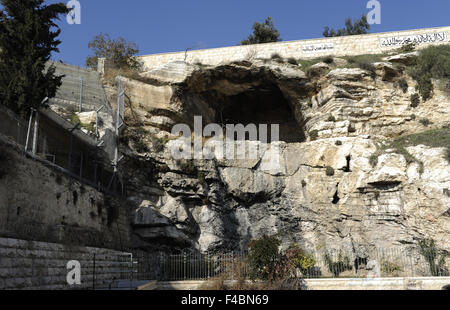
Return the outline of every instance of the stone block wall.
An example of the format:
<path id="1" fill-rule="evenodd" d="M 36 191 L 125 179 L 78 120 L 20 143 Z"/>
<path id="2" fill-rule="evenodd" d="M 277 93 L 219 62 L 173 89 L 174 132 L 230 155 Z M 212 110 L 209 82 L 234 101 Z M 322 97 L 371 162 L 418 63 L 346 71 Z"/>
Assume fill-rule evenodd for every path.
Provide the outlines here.
<path id="1" fill-rule="evenodd" d="M 148 70 L 174 61 L 186 61 L 192 63 L 199 63 L 211 65 L 216 65 L 227 62 L 243 60 L 253 58 L 269 58 L 275 53 L 285 58 L 293 57 L 306 59 L 330 55 L 337 56 L 347 56 L 367 54 L 378 54 L 397 49 L 406 44 L 412 42 L 416 42 L 419 48 L 437 44 L 447 44 L 449 41 L 450 31 L 450 27 L 441 27 L 439 28 L 432 28 L 393 32 L 341 37 L 282 42 L 244 46 L 238 46 L 191 51 L 159 54 L 140 56 L 139 59 L 144 65 L 144 69 Z"/>
<path id="2" fill-rule="evenodd" d="M 26 156 L 22 153 L 23 149 L 4 136 L 0 133 L 0 154 L 3 158 L 0 164 L 1 171 L 0 178 L 0 237 L 12 238 L 107 248 L 112 248 L 121 250 L 129 246 L 130 227 L 129 220 L 129 211 L 126 204 L 122 198 L 109 196 L 88 185 L 80 183 L 55 167 L 47 166 L 44 163 Z"/>
<path id="3" fill-rule="evenodd" d="M 51 243 L 27 241 L 18 239 L 0 238 L 0 290 L 23 289 L 56 290 L 107 288 L 116 279 L 131 279 L 131 264 L 132 256 L 128 253 L 98 248 L 86 247 L 80 247 Z M 81 284 L 72 286 L 67 283 L 67 273 L 73 269 L 67 269 L 68 261 L 77 260 L 81 267 Z M 95 270 L 94 267 L 94 256 L 95 258 Z"/>

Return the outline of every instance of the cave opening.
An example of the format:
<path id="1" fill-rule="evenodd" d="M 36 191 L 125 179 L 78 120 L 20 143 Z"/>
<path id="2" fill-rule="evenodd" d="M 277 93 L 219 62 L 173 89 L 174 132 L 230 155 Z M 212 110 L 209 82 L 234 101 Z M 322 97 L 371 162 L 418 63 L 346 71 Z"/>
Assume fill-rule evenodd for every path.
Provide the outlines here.
<path id="1" fill-rule="evenodd" d="M 339 184 L 337 184 L 336 189 L 336 191 L 333 197 L 333 199 L 332 203 L 335 205 L 337 205 L 339 203 L 340 199 L 338 191 L 339 191 Z"/>
<path id="2" fill-rule="evenodd" d="M 306 140 L 305 134 L 295 118 L 293 110 L 281 91 L 277 85 L 268 83 L 262 85 L 254 86 L 247 90 L 231 96 L 222 96 L 222 102 L 217 103 L 216 115 L 217 123 L 224 125 L 231 124 L 235 125 L 240 124 L 246 126 L 252 124 L 256 125 L 258 132 L 258 140 L 262 141 L 260 134 L 259 125 L 263 124 L 267 124 L 267 141 L 272 141 L 271 125 L 279 124 L 279 140 L 290 143 L 303 142 Z M 248 132 L 244 140 L 250 140 Z"/>
<path id="3" fill-rule="evenodd" d="M 344 167 L 343 171 L 347 173 L 351 172 L 351 155 L 347 155 L 349 156 L 346 156 L 346 163 L 347 161 L 346 167 Z"/>

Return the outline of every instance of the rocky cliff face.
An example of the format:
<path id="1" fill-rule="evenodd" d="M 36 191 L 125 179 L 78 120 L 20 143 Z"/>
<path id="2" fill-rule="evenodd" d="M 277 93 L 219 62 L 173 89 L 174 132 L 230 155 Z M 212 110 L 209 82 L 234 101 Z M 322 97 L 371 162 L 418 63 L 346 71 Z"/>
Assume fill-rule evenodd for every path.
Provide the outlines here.
<path id="1" fill-rule="evenodd" d="M 280 234 L 285 244 L 293 240 L 314 251 L 325 248 L 350 251 L 356 256 L 367 257 L 375 248 L 416 248 L 418 240 L 429 237 L 435 240 L 439 249 L 450 253 L 450 167 L 445 147 L 405 140 L 401 147 L 391 142 L 402 136 L 416 134 L 432 129 L 440 129 L 427 134 L 448 136 L 450 126 L 449 93 L 445 88 L 436 87 L 433 98 L 415 108 L 411 107 L 411 96 L 415 91 L 415 82 L 405 74 L 405 66 L 414 61 L 417 53 L 394 56 L 373 64 L 369 70 L 348 67 L 344 58 L 316 64 L 307 69 L 300 66 L 268 60 L 244 61 L 212 67 L 175 62 L 133 78 L 121 78 L 127 95 L 126 118 L 127 127 L 121 139 L 126 157 L 121 172 L 126 180 L 130 203 L 135 206 L 133 224 L 137 246 L 163 249 L 193 248 L 202 251 L 228 251 L 244 249 L 248 241 L 264 234 Z M 169 133 L 174 124 L 183 123 L 193 126 L 194 116 L 203 116 L 203 124 L 280 124 L 280 142 L 271 143 L 258 159 L 249 160 L 174 160 L 169 152 L 175 138 Z M 262 141 L 246 141 L 248 145 L 264 146 Z"/>

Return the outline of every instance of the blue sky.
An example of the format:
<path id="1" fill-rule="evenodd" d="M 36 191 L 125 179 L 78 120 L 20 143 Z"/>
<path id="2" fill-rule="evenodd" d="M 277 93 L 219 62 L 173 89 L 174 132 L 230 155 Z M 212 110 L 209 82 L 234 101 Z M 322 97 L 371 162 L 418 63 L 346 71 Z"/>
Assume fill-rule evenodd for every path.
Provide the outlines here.
<path id="1" fill-rule="evenodd" d="M 62 60 L 73 65 L 84 65 L 85 59 L 91 53 L 88 48 L 89 41 L 100 32 L 108 33 L 113 37 L 121 36 L 138 44 L 141 54 L 148 54 L 181 51 L 191 47 L 200 48 L 211 48 L 235 45 L 250 34 L 252 25 L 256 20 L 261 22 L 268 16 L 272 16 L 276 27 L 280 30 L 283 41 L 322 37 L 323 28 L 328 25 L 333 28 L 342 27 L 347 17 L 358 18 L 369 11 L 366 7 L 368 0 L 204 0 L 129 0 L 125 1 L 111 0 L 79 0 L 82 6 L 81 25 L 68 25 L 64 16 L 59 23 L 62 30 L 60 38 L 63 42 L 60 46 L 60 53 L 53 56 L 55 60 Z M 430 27 L 449 26 L 450 0 L 379 0 L 382 7 L 382 25 L 373 25 L 371 32 L 381 32 Z M 51 0 L 46 3 L 60 2 Z"/>

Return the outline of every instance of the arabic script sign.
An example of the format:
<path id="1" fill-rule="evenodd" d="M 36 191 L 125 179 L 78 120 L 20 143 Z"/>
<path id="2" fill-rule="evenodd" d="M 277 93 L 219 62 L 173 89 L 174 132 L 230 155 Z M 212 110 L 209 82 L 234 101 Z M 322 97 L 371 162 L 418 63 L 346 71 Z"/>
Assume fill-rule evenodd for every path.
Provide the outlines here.
<path id="1" fill-rule="evenodd" d="M 418 45 L 427 43 L 444 42 L 448 41 L 448 32 L 436 32 L 432 33 L 421 34 L 406 36 L 397 36 L 381 38 L 380 43 L 381 47 L 386 47 L 399 46 L 414 43 Z"/>
<path id="2" fill-rule="evenodd" d="M 302 48 L 304 53 L 305 52 L 311 52 L 324 51 L 333 50 L 334 48 L 334 43 L 320 43 L 316 44 L 304 45 Z"/>

